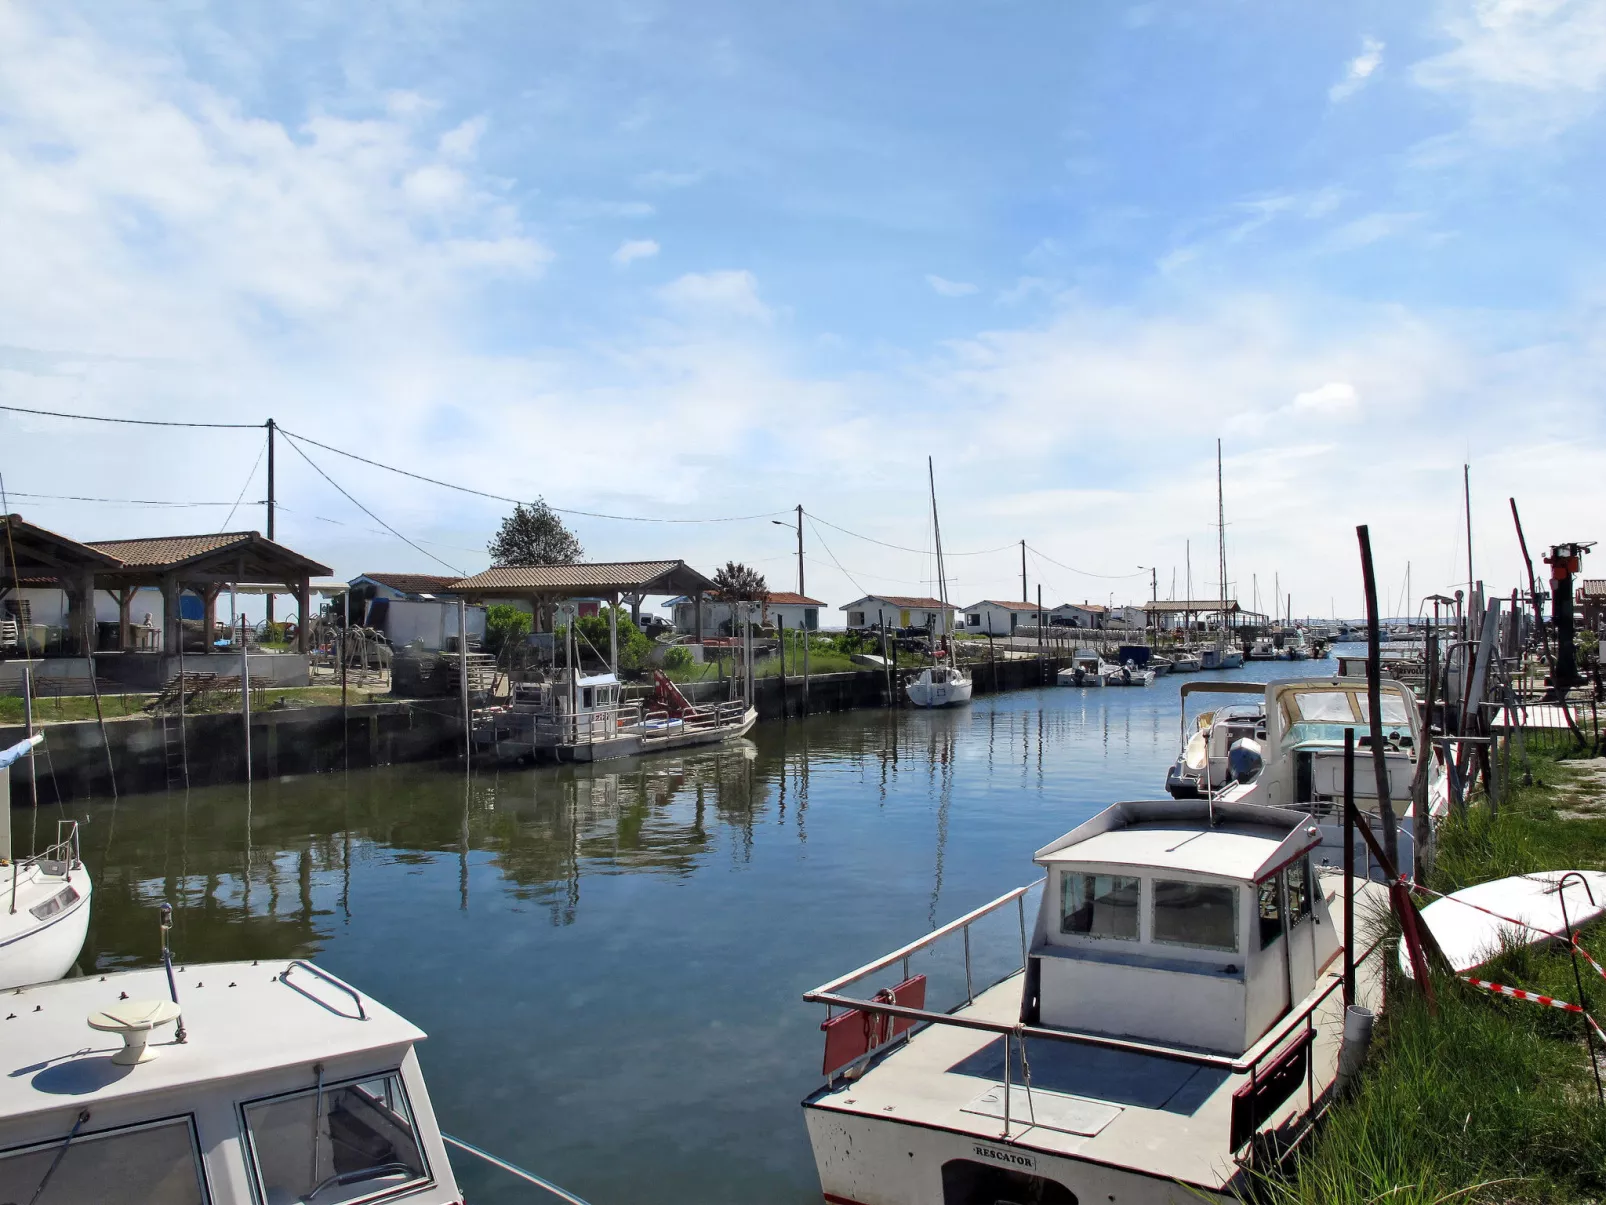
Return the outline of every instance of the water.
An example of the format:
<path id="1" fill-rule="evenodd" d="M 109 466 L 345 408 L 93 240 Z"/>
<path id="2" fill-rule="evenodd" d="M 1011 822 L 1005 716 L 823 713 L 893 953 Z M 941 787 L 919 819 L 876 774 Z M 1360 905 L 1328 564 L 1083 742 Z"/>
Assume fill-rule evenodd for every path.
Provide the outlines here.
<path id="1" fill-rule="evenodd" d="M 1150 689 L 1043 690 L 980 698 L 968 708 L 938 713 L 862 711 L 758 725 L 745 747 L 609 766 L 463 775 L 461 768 L 410 766 L 125 800 L 82 807 L 85 855 L 97 884 L 94 915 L 81 966 L 104 970 L 156 961 L 158 902 L 175 904 L 174 947 L 184 961 L 310 956 L 415 1021 L 431 1035 L 419 1052 L 442 1128 L 551 1178 L 597 1204 L 819 1201 L 799 1100 L 819 1084 L 822 1009 L 801 1003 L 801 993 L 1035 877 L 1032 852 L 1112 801 L 1158 796 L 1178 743 L 1180 678 L 1162 677 Z M 504 1174 L 454 1154 L 464 1193 L 478 1205 L 531 1201 L 532 1191 Z M 1332 673 L 1331 663 L 1256 663 L 1213 679 Z M 1018 957 L 1011 912 L 1000 953 Z"/>

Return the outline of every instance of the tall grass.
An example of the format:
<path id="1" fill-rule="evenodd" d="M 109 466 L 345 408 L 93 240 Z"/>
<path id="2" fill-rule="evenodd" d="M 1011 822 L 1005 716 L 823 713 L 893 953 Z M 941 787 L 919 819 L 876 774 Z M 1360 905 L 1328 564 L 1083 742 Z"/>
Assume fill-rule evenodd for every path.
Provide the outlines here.
<path id="1" fill-rule="evenodd" d="M 1578 1015 L 1497 997 L 1447 977 L 1435 982 L 1439 1012 L 1431 1014 L 1416 987 L 1396 974 L 1391 958 L 1386 1008 L 1380 1018 L 1371 1056 L 1357 1090 L 1329 1113 L 1312 1144 L 1284 1178 L 1265 1183 L 1265 1197 L 1279 1205 L 1437 1205 L 1449 1202 L 1524 1202 L 1575 1205 L 1606 1200 L 1606 1109 L 1599 1106 Z M 1431 883 L 1438 891 L 1541 868 L 1598 868 L 1606 866 L 1606 820 L 1556 818 L 1556 785 L 1570 777 L 1563 761 L 1534 757 L 1535 786 L 1513 790 L 1495 816 L 1481 805 L 1445 826 Z M 1578 997 L 1569 958 L 1561 948 L 1531 947 L 1508 951 L 1479 976 L 1574 1001 Z M 1606 984 L 1582 966 L 1591 1011 L 1606 1017 Z M 1585 931 L 1583 945 L 1606 950 L 1606 922 Z"/>

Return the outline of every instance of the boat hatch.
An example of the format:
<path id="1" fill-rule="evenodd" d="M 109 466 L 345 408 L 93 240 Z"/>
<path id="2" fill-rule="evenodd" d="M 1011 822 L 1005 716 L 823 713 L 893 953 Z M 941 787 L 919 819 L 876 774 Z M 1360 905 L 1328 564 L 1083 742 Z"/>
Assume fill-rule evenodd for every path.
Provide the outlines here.
<path id="1" fill-rule="evenodd" d="M 312 1203 L 333 1205 L 424 1185 L 430 1178 L 399 1069 L 384 1074 L 256 1100 L 241 1107 L 252 1166 L 262 1199 L 269 1205 Z"/>

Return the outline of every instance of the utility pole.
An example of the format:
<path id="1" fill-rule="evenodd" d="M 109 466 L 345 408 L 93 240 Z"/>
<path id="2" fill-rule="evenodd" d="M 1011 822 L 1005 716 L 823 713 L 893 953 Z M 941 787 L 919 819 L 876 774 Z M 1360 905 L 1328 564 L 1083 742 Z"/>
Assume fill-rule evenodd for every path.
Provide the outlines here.
<path id="1" fill-rule="evenodd" d="M 1021 565 L 1022 603 L 1029 603 L 1029 599 L 1027 591 L 1026 554 L 1026 543 L 1024 539 L 1020 540 L 1021 547 Z"/>
<path id="2" fill-rule="evenodd" d="M 275 540 L 275 445 L 276 423 L 271 417 L 265 424 L 268 432 L 267 457 L 266 538 L 271 541 Z M 268 626 L 274 622 L 275 596 L 271 592 L 266 595 L 265 616 Z"/>
<path id="3" fill-rule="evenodd" d="M 796 508 L 797 514 L 797 545 L 798 567 L 798 594 L 806 598 L 804 560 L 803 533 L 803 506 L 799 503 Z"/>

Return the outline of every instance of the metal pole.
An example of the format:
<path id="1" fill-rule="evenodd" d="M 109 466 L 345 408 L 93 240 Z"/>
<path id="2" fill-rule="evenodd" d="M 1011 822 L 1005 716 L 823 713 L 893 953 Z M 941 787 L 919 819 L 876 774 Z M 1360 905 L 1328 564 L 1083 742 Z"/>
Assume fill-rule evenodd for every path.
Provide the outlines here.
<path id="1" fill-rule="evenodd" d="M 246 782 L 250 783 L 252 778 L 251 724 L 249 694 L 250 688 L 248 653 L 248 642 L 246 634 L 247 620 L 242 613 L 239 618 L 241 649 L 241 690 L 242 696 L 241 711 L 244 735 L 245 765 Z"/>
<path id="2" fill-rule="evenodd" d="M 1383 847 L 1391 864 L 1398 867 L 1398 845 L 1397 822 L 1390 797 L 1388 770 L 1383 738 L 1381 691 L 1380 632 L 1376 586 L 1367 524 L 1356 527 L 1361 555 L 1368 626 L 1368 653 L 1367 670 L 1371 751 L 1375 774 L 1379 813 L 1383 827 Z"/>
<path id="3" fill-rule="evenodd" d="M 276 422 L 271 417 L 266 423 L 268 435 L 267 463 L 266 536 L 269 541 L 275 540 L 276 499 L 275 486 L 275 448 Z M 270 628 L 274 620 L 274 594 L 270 592 L 266 595 L 265 614 L 266 621 Z"/>
<path id="4" fill-rule="evenodd" d="M 25 730 L 25 737 L 31 741 L 34 734 L 33 723 L 31 661 L 23 665 L 23 691 Z M 30 806 L 37 810 L 38 802 L 36 759 L 30 754 L 28 759 L 30 779 L 29 785 L 30 793 Z"/>
<path id="5" fill-rule="evenodd" d="M 1565 886 L 1569 877 L 1577 877 L 1594 903 L 1588 882 L 1574 871 L 1562 877 L 1559 884 L 1558 897 L 1562 911 L 1580 1009 L 1583 1010 L 1586 1049 L 1596 1084 L 1598 1101 L 1601 1105 L 1606 1106 L 1606 1091 L 1602 1085 L 1602 1078 L 1593 1047 L 1592 1025 L 1588 1011 L 1589 1006 L 1585 993 L 1577 961 L 1577 950 L 1572 927 L 1565 902 Z"/>
<path id="6" fill-rule="evenodd" d="M 1354 919 L 1355 877 L 1355 851 L 1354 762 L 1355 734 L 1353 728 L 1346 728 L 1344 751 L 1344 794 L 1343 809 L 1345 895 L 1343 907 L 1344 933 L 1344 1002 L 1347 1008 L 1355 1003 Z M 1430 751 L 1424 750 L 1422 756 L 1431 756 Z"/>
<path id="7" fill-rule="evenodd" d="M 464 727 L 464 750 L 465 762 L 471 762 L 472 737 L 471 708 L 469 689 L 467 627 L 466 616 L 466 599 L 459 599 L 458 622 L 459 685 L 462 701 L 462 708 Z"/>
<path id="8" fill-rule="evenodd" d="M 803 535 L 803 508 L 800 503 L 797 507 L 797 518 L 798 592 L 800 596 L 806 596 L 804 564 Z"/>
<path id="9" fill-rule="evenodd" d="M 1470 507 L 1470 468 L 1469 464 L 1464 463 L 1464 498 L 1467 544 L 1467 556 L 1468 590 L 1474 589 L 1475 581 L 1473 567 L 1472 536 L 1472 525 Z"/>
<path id="10" fill-rule="evenodd" d="M 1027 591 L 1026 558 L 1026 542 L 1023 538 L 1020 542 L 1021 548 L 1021 565 L 1022 603 L 1029 603 L 1029 599 Z"/>

